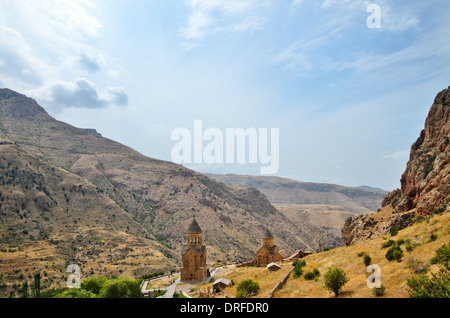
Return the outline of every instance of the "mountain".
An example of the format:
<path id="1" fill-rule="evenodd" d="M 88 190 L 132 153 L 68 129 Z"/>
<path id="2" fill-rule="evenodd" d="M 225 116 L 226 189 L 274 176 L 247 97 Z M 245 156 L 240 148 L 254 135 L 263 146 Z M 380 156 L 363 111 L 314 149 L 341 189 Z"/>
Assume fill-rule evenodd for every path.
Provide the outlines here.
<path id="1" fill-rule="evenodd" d="M 342 227 L 346 219 L 352 216 L 371 213 L 381 207 L 381 202 L 388 192 L 347 187 L 336 185 L 295 181 L 287 178 L 268 176 L 221 175 L 207 174 L 211 177 L 217 180 L 237 186 L 244 187 L 252 187 L 256 188 L 266 195 L 270 202 L 281 212 L 296 223 L 309 223 L 325 228 L 336 236 L 340 238 Z"/>
<path id="2" fill-rule="evenodd" d="M 22 256 L 33 254 L 34 259 L 57 259 L 61 263 L 76 262 L 93 266 L 92 271 L 118 275 L 119 269 L 135 275 L 151 271 L 178 269 L 184 244 L 186 231 L 194 215 L 202 228 L 208 249 L 209 261 L 233 259 L 250 259 L 259 246 L 261 236 L 268 225 L 280 249 L 290 253 L 299 249 L 316 249 L 320 238 L 340 244 L 340 238 L 310 224 L 293 222 L 273 207 L 264 195 L 255 188 L 241 188 L 223 183 L 179 165 L 147 157 L 128 147 L 103 137 L 91 129 L 80 129 L 54 119 L 34 100 L 9 89 L 0 89 L 0 132 L 3 181 L 0 185 L 0 191 L 4 199 L 1 208 L 2 217 L 0 222 L 1 248 L 10 247 Z M 14 267 L 21 257 L 0 260 L 0 270 L 5 271 L 4 263 Z M 50 248 L 52 242 L 58 242 L 60 249 Z M 24 179 L 17 176 L 34 175 Z"/>
<path id="3" fill-rule="evenodd" d="M 450 152 L 450 87 L 438 93 L 430 109 L 425 122 L 425 126 L 416 142 L 412 146 L 409 160 L 406 169 L 401 178 L 401 188 L 389 193 L 382 202 L 383 208 L 381 212 L 363 216 L 355 216 L 347 219 L 342 230 L 343 239 L 345 244 L 349 245 L 359 241 L 381 236 L 400 229 L 404 228 L 414 222 L 414 217 L 418 215 L 426 216 L 435 213 L 439 213 L 450 210 Z"/>
<path id="4" fill-rule="evenodd" d="M 364 185 L 362 186 L 357 187 L 364 190 L 372 191 L 383 192 L 387 192 L 385 193 L 389 192 L 380 188 L 368 186 L 366 185 Z"/>
<path id="5" fill-rule="evenodd" d="M 252 176 L 234 175 L 230 174 L 226 175 L 208 174 L 210 177 L 223 182 L 242 187 L 252 187 L 256 188 L 265 194 L 271 203 L 276 204 L 315 204 L 338 205 L 352 213 L 361 214 L 372 212 L 381 207 L 381 202 L 388 192 L 347 187 L 338 185 L 295 181 L 291 179 L 271 176 Z"/>

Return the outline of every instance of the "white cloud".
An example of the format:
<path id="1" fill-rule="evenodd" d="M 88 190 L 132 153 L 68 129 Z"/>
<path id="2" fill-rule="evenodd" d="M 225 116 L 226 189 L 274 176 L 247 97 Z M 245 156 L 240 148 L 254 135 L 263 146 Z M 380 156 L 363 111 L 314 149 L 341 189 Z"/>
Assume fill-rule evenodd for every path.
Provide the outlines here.
<path id="1" fill-rule="evenodd" d="M 405 150 L 406 151 L 397 151 L 391 154 L 385 155 L 381 158 L 384 160 L 407 160 L 409 157 L 410 152 Z"/>
<path id="2" fill-rule="evenodd" d="M 187 24 L 181 31 L 182 37 L 187 40 L 201 40 L 209 36 L 219 33 L 252 31 L 261 30 L 269 19 L 258 13 L 258 9 L 266 5 L 266 1 L 248 0 L 188 0 L 187 4 L 191 11 Z"/>
<path id="3" fill-rule="evenodd" d="M 110 105 L 125 106 L 128 104 L 128 96 L 124 88 L 118 87 L 111 87 L 107 88 L 106 92 L 99 91 L 94 83 L 84 78 L 80 78 L 72 82 L 64 82 L 66 81 L 56 82 L 34 91 L 32 94 L 49 106 L 56 110 L 63 108 L 102 108 Z"/>

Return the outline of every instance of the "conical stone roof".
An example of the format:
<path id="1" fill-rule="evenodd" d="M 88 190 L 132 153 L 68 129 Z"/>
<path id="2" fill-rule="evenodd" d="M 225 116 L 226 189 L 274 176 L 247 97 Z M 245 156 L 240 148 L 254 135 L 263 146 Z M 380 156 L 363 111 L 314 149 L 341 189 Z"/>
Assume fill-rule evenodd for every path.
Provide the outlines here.
<path id="1" fill-rule="evenodd" d="M 194 219 L 188 229 L 187 234 L 201 234 L 202 232 L 202 231 L 195 218 Z"/>
<path id="2" fill-rule="evenodd" d="M 272 239 L 274 238 L 272 234 L 271 233 L 267 227 L 266 230 L 263 236 L 263 239 Z"/>

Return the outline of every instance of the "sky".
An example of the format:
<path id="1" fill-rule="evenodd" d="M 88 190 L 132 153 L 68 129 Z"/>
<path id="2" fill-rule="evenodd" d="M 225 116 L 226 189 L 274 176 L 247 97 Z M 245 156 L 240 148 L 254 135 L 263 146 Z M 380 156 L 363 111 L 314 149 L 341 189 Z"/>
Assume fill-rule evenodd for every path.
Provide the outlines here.
<path id="1" fill-rule="evenodd" d="M 0 0 L 0 86 L 12 89 L 34 98 L 55 118 L 81 128 L 94 128 L 104 136 L 133 148 L 147 156 L 173 162 L 172 150 L 181 139 L 172 139 L 173 132 L 181 128 L 191 133 L 192 143 L 195 149 L 195 121 L 201 121 L 203 131 L 222 132 L 224 153 L 227 128 L 254 129 L 262 141 L 261 129 L 279 129 L 279 138 L 268 144 L 270 150 L 277 141 L 279 164 L 274 175 L 305 181 L 357 186 L 366 185 L 391 190 L 400 187 L 400 178 L 405 169 L 411 145 L 418 137 L 436 93 L 450 86 L 450 2 L 446 0 L 424 1 L 410 0 L 196 0 Z M 190 168 L 202 172 L 260 175 L 263 164 L 261 153 L 256 162 L 181 163 Z M 200 141 L 205 147 L 210 142 L 200 134 Z M 374 4 L 379 11 L 367 10 Z"/>

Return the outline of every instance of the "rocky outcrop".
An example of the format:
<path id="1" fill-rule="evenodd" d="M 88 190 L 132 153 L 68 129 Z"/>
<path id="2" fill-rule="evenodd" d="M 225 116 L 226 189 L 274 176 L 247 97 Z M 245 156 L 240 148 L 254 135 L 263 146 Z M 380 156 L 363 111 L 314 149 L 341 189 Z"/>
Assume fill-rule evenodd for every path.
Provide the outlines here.
<path id="1" fill-rule="evenodd" d="M 397 204 L 398 206 L 399 201 L 401 198 L 401 191 L 400 189 L 396 189 L 387 195 L 383 200 L 381 204 L 382 207 L 389 206 L 387 205 L 392 205 L 394 208 Z"/>
<path id="2" fill-rule="evenodd" d="M 439 93 L 430 109 L 424 128 L 416 142 L 411 147 L 410 159 L 408 163 L 405 171 L 401 178 L 401 185 L 402 199 L 398 206 L 398 212 L 404 212 L 412 209 L 417 208 L 417 213 L 426 215 L 431 213 L 434 209 L 442 207 L 445 202 L 446 198 L 450 196 L 450 87 Z"/>
<path id="3" fill-rule="evenodd" d="M 342 236 L 344 244 L 348 246 L 354 243 L 378 237 L 389 234 L 394 231 L 402 229 L 406 227 L 413 222 L 412 214 L 408 212 L 403 213 L 399 213 L 388 216 L 383 219 L 378 219 L 373 216 L 375 215 L 364 215 L 352 217 L 347 219 L 342 230 Z"/>
<path id="4" fill-rule="evenodd" d="M 401 188 L 388 194 L 382 203 L 382 210 L 370 215 L 350 217 L 346 221 L 342 230 L 343 241 L 347 245 L 360 241 L 385 235 L 395 230 L 400 230 L 413 222 L 413 215 L 418 214 L 427 215 L 432 213 L 448 211 L 448 199 L 450 195 L 450 87 L 437 95 L 426 119 L 425 126 L 416 142 L 412 145 L 409 162 L 401 178 Z"/>

